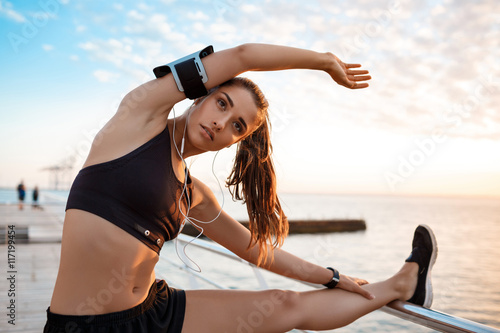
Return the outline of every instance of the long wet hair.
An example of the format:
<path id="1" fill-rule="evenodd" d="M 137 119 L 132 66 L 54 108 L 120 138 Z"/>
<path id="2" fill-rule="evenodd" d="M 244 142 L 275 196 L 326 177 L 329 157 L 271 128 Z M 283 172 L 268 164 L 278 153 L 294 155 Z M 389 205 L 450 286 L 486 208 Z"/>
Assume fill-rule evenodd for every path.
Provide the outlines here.
<path id="1" fill-rule="evenodd" d="M 256 244 L 260 250 L 257 262 L 259 266 L 273 260 L 270 250 L 270 245 L 274 248 L 282 246 L 284 240 L 288 234 L 288 220 L 283 211 L 277 193 L 276 177 L 272 157 L 272 147 L 270 139 L 270 124 L 268 110 L 269 105 L 264 95 L 258 86 L 248 78 L 236 77 L 224 83 L 219 87 L 228 86 L 237 86 L 247 89 L 251 94 L 258 109 L 257 129 L 238 143 L 233 168 L 226 182 L 228 188 L 234 200 L 243 200 L 247 208 L 249 219 L 249 229 L 251 233 L 251 240 L 248 248 Z"/>

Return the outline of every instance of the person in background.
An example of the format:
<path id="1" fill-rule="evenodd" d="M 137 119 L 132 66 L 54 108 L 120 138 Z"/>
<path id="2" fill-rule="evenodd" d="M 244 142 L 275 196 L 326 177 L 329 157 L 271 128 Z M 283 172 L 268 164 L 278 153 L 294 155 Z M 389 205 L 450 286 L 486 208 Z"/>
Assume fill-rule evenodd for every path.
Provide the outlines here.
<path id="1" fill-rule="evenodd" d="M 39 191 L 38 186 L 35 186 L 35 187 L 32 194 L 32 209 L 41 209 L 41 205 L 40 207 L 38 200 L 39 196 Z"/>
<path id="2" fill-rule="evenodd" d="M 24 183 L 22 179 L 21 181 L 17 187 L 19 207 L 19 210 L 23 210 L 24 204 L 25 195 L 26 193 Z"/>

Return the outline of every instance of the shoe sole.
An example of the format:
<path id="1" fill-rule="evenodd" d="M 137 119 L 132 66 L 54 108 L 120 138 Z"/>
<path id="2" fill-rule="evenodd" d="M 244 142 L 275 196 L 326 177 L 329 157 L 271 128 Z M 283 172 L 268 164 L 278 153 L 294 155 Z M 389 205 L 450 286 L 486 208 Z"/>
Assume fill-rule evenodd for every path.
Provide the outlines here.
<path id="1" fill-rule="evenodd" d="M 426 277 L 425 296 L 424 304 L 422 306 L 429 309 L 433 301 L 433 290 L 432 286 L 431 275 L 432 269 L 436 261 L 437 257 L 438 250 L 436 238 L 431 228 L 424 224 L 419 225 L 426 229 L 431 239 L 432 245 L 432 251 Z"/>

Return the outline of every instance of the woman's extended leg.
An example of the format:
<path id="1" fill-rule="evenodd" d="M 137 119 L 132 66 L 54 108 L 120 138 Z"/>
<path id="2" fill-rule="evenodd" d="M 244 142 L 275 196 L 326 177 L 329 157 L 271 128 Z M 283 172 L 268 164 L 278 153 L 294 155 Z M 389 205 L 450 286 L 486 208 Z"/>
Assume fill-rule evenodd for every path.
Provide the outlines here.
<path id="1" fill-rule="evenodd" d="M 226 332 L 246 333 L 285 332 L 294 328 L 317 330 L 334 329 L 348 324 L 366 314 L 383 306 L 393 300 L 400 299 L 405 300 L 411 297 L 417 284 L 418 265 L 414 263 L 406 263 L 397 274 L 385 281 L 363 286 L 376 296 L 375 300 L 369 300 L 357 294 L 338 289 L 301 292 L 275 290 L 259 291 L 213 290 L 202 290 L 186 291 L 186 311 L 183 329 L 183 333 L 207 332 L 222 333 Z"/>

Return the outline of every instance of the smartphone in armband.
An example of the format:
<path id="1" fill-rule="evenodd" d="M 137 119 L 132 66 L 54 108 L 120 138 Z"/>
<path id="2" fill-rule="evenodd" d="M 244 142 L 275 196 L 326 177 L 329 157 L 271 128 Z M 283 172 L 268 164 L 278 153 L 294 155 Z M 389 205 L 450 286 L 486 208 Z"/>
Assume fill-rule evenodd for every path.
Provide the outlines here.
<path id="1" fill-rule="evenodd" d="M 162 66 L 152 69 L 157 79 L 171 73 L 172 73 L 177 86 L 180 91 L 185 93 L 186 97 L 193 99 L 206 95 L 208 93 L 204 85 L 209 80 L 205 70 L 201 59 L 214 52 L 213 46 L 211 45 L 199 51 Z"/>

